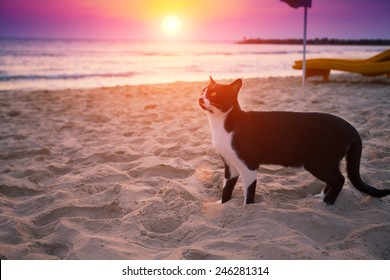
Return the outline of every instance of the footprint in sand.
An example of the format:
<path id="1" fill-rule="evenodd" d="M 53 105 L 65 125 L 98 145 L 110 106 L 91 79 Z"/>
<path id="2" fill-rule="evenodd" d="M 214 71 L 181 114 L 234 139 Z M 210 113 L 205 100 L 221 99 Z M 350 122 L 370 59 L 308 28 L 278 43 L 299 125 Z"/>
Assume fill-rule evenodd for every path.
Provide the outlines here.
<path id="1" fill-rule="evenodd" d="M 69 251 L 69 247 L 65 245 L 60 243 L 48 243 L 36 242 L 29 247 L 30 253 L 26 255 L 26 259 L 46 259 L 50 258 L 47 256 L 52 256 L 53 259 L 64 259 L 67 255 Z"/>
<path id="2" fill-rule="evenodd" d="M 12 151 L 8 153 L 2 154 L 0 154 L 0 159 L 4 159 L 8 160 L 11 159 L 13 160 L 27 158 L 31 158 L 37 156 L 47 156 L 51 155 L 51 151 L 49 149 L 45 148 L 39 148 L 41 149 L 36 149 L 20 150 Z"/>
<path id="3" fill-rule="evenodd" d="M 195 199 L 192 195 L 185 190 L 179 187 L 173 187 L 169 186 L 158 193 L 156 197 L 145 204 L 145 206 L 140 209 L 140 222 L 145 229 L 150 232 L 163 234 L 166 233 L 170 233 L 181 227 L 188 219 L 192 208 L 191 204 Z"/>
<path id="4" fill-rule="evenodd" d="M 35 189 L 26 188 L 15 186 L 0 185 L 0 194 L 2 194 L 9 197 L 17 197 L 32 196 L 41 194 L 44 191 L 33 190 Z"/>
<path id="5" fill-rule="evenodd" d="M 360 235 L 359 238 L 365 246 L 376 259 L 390 259 L 390 224 L 379 224 L 377 225 L 372 225 L 363 229 L 363 230 L 355 232 L 356 235 Z"/>
<path id="6" fill-rule="evenodd" d="M 44 226 L 50 223 L 57 221 L 62 218 L 67 217 L 85 217 L 93 219 L 103 219 L 122 218 L 124 214 L 122 210 L 119 206 L 119 200 L 115 200 L 110 204 L 96 207 L 84 206 L 86 207 L 74 206 L 69 206 L 58 208 L 49 212 L 50 213 L 43 214 L 37 217 L 33 220 L 34 224 L 39 227 Z"/>

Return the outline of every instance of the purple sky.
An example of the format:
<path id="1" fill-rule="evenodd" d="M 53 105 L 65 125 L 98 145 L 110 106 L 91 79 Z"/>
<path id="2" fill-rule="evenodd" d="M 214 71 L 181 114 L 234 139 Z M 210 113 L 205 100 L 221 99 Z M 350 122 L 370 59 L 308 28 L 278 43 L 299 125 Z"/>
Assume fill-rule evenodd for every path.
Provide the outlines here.
<path id="1" fill-rule="evenodd" d="M 240 40 L 245 36 L 249 38 L 301 38 L 303 33 L 303 8 L 295 9 L 278 0 L 133 0 L 0 0 L 0 37 L 44 37 L 67 38 L 104 38 L 127 39 L 166 39 L 167 35 L 162 32 L 161 23 L 164 17 L 172 14 L 182 18 L 182 31 L 177 35 L 177 39 L 193 40 Z M 366 38 L 371 39 L 375 38 L 390 39 L 390 0 L 314 0 L 308 15 L 308 38 L 324 37 L 354 39 Z"/>

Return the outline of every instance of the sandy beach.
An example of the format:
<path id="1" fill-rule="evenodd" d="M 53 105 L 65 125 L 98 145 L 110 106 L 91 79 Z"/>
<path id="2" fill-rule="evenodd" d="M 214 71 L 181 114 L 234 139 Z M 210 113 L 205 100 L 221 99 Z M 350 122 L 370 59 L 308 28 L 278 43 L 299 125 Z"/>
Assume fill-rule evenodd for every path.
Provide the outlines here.
<path id="1" fill-rule="evenodd" d="M 347 181 L 334 206 L 325 206 L 315 195 L 320 193 L 324 184 L 302 169 L 296 169 L 265 165 L 259 168 L 255 205 L 243 205 L 242 182 L 236 186 L 232 200 L 222 205 L 215 202 L 220 199 L 223 176 L 223 164 L 211 143 L 211 136 L 206 114 L 198 107 L 198 98 L 207 81 L 205 76 L 205 82 L 179 82 L 168 84 L 110 87 L 82 90 L 35 91 L 31 92 L 0 92 L 0 259 L 390 259 L 390 197 L 375 199 L 360 193 Z M 329 83 L 311 79 L 303 88 L 298 77 L 244 79 L 239 99 L 244 110 L 279 110 L 328 112 L 342 117 L 355 126 L 363 139 L 363 151 L 361 169 L 362 178 L 368 183 L 378 188 L 390 188 L 390 78 L 367 78 L 356 75 L 332 75 Z"/>

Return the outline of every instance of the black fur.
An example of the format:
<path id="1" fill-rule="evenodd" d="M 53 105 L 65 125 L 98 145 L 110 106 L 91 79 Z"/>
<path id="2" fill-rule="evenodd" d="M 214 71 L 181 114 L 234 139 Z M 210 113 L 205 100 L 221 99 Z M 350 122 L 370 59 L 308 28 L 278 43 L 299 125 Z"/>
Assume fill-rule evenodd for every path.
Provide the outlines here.
<path id="1" fill-rule="evenodd" d="M 366 184 L 362 180 L 359 172 L 362 149 L 362 142 L 358 132 L 352 125 L 337 116 L 321 113 L 275 112 L 246 112 L 241 110 L 237 97 L 242 81 L 238 80 L 229 85 L 217 85 L 211 78 L 211 82 L 205 93 L 206 97 L 214 107 L 209 112 L 214 114 L 213 110 L 219 110 L 223 112 L 228 112 L 224 124 L 226 132 L 233 132 L 232 146 L 238 156 L 245 164 L 249 170 L 256 170 L 260 164 L 275 164 L 294 167 L 302 166 L 317 178 L 326 183 L 324 202 L 330 205 L 334 203 L 344 184 L 345 180 L 339 169 L 339 163 L 346 155 L 348 177 L 354 186 L 360 191 L 374 197 L 382 197 L 390 194 L 390 190 L 379 190 Z M 225 173 L 226 185 L 224 186 L 222 203 L 229 200 L 238 177 L 230 178 L 229 166 L 225 161 Z M 247 187 L 246 203 L 254 203 L 256 180 Z M 205 109 L 204 101 L 199 99 L 200 106 Z"/>
<path id="2" fill-rule="evenodd" d="M 245 204 L 253 204 L 255 201 L 255 196 L 256 184 L 256 180 L 255 180 L 248 186 L 247 191 L 247 195 L 246 199 Z"/>

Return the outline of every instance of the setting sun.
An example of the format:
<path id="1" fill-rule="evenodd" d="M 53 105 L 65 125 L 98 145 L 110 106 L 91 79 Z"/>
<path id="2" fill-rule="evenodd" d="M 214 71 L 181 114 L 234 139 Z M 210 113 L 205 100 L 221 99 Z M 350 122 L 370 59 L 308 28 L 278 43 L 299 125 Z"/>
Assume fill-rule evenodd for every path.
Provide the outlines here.
<path id="1" fill-rule="evenodd" d="M 172 15 L 164 18 L 162 25 L 162 27 L 165 33 L 170 35 L 174 35 L 180 32 L 182 25 L 182 23 L 179 17 Z"/>

